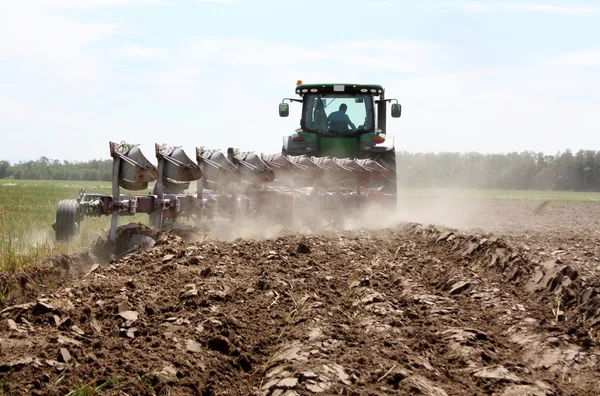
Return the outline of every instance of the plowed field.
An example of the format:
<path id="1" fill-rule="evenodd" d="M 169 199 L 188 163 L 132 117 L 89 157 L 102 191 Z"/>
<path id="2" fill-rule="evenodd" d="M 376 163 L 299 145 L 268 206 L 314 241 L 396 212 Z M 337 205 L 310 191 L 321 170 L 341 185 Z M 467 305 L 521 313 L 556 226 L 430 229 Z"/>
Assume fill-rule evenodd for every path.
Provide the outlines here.
<path id="1" fill-rule="evenodd" d="M 135 254 L 111 261 L 94 250 L 79 256 L 61 256 L 48 259 L 36 274 L 0 278 L 10 293 L 0 306 L 0 388 L 9 394 L 61 395 L 103 385 L 102 394 L 195 395 L 299 395 L 322 394 L 369 395 L 408 394 L 441 395 L 597 395 L 600 391 L 600 206 L 591 204 L 553 203 L 540 207 L 534 202 L 440 200 L 429 202 L 404 202 L 396 218 L 370 215 L 339 229 L 334 228 L 240 232 L 241 225 L 226 225 L 217 230 L 176 229 L 154 232 L 142 226 L 122 229 L 122 235 L 134 232 L 153 236 L 157 244 Z"/>

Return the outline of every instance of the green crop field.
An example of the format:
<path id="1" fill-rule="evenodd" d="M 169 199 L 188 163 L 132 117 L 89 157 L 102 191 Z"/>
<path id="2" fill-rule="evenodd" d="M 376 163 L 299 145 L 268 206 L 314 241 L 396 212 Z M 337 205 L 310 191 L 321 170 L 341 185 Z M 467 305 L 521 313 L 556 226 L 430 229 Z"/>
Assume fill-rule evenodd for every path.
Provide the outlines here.
<path id="1" fill-rule="evenodd" d="M 98 218 L 87 218 L 83 220 L 81 234 L 68 243 L 62 244 L 55 241 L 52 225 L 54 221 L 57 203 L 62 199 L 76 199 L 82 186 L 87 192 L 110 193 L 111 184 L 106 182 L 50 181 L 0 179 L 0 272 L 13 272 L 19 268 L 38 263 L 42 258 L 59 253 L 70 253 L 80 251 L 88 247 L 100 235 L 105 236 L 111 220 L 108 216 Z M 437 197 L 452 198 L 527 200 L 565 202 L 600 202 L 600 193 L 543 191 L 515 191 L 456 189 L 400 189 L 400 198 L 433 198 Z M 147 215 L 140 214 L 132 217 L 120 217 L 120 224 L 131 222 L 147 223 Z"/>
<path id="2" fill-rule="evenodd" d="M 59 243 L 55 241 L 52 225 L 54 221 L 57 203 L 62 199 L 74 199 L 78 197 L 79 191 L 82 186 L 87 192 L 110 193 L 111 187 L 110 182 L 50 181 L 0 179 L 0 272 L 13 272 L 19 268 L 38 263 L 42 258 L 59 253 L 70 253 L 83 250 L 91 244 L 102 230 L 107 230 L 110 224 L 110 217 L 92 218 L 84 218 L 81 234 L 68 243 Z M 142 222 L 148 217 L 143 215 L 120 218 L 120 224 L 136 221 Z"/>

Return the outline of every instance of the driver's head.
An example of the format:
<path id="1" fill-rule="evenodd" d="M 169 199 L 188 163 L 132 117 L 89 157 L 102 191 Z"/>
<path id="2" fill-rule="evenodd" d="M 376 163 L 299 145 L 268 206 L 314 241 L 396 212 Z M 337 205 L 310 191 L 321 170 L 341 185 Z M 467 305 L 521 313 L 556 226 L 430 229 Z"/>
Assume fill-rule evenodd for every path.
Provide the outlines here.
<path id="1" fill-rule="evenodd" d="M 345 113 L 347 109 L 347 105 L 344 103 L 343 103 L 339 106 L 339 110 Z"/>

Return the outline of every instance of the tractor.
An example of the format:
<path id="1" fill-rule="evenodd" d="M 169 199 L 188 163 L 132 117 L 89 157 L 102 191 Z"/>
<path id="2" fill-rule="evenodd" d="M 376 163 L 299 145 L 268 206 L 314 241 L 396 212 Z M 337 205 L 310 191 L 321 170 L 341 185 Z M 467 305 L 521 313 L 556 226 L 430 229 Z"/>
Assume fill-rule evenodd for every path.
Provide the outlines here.
<path id="1" fill-rule="evenodd" d="M 343 177 L 337 180 L 343 188 L 375 189 L 386 194 L 390 209 L 395 210 L 397 197 L 396 166 L 396 156 L 393 137 L 387 135 L 386 127 L 387 103 L 392 101 L 391 116 L 398 119 L 401 115 L 401 106 L 396 99 L 385 99 L 385 89 L 380 85 L 370 84 L 306 84 L 299 80 L 294 91 L 302 98 L 284 98 L 279 105 L 279 117 L 288 117 L 290 112 L 289 101 L 302 103 L 300 126 L 294 133 L 283 138 L 282 155 L 297 163 L 301 161 L 298 157 L 308 157 L 318 164 L 326 165 L 326 159 L 330 159 L 330 170 L 334 170 L 337 164 L 359 177 Z"/>

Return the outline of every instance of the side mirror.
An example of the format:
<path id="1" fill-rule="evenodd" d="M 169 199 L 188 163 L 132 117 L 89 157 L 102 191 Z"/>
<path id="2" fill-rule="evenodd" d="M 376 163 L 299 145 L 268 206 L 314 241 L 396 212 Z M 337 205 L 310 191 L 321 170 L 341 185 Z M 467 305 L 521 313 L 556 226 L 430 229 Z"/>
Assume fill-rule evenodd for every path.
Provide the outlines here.
<path id="1" fill-rule="evenodd" d="M 401 115 L 401 105 L 397 103 L 393 103 L 391 107 L 391 116 L 394 118 L 399 118 Z"/>
<path id="2" fill-rule="evenodd" d="M 289 114 L 289 104 L 287 103 L 280 103 L 279 106 L 279 116 L 282 117 L 287 117 Z"/>

